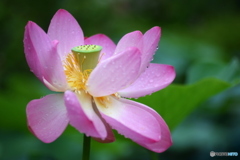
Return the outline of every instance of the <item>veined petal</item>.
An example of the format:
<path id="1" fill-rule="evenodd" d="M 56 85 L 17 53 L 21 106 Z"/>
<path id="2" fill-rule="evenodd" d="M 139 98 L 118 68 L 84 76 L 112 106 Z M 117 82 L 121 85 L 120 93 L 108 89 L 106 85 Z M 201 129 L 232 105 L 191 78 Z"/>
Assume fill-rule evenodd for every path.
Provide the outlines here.
<path id="1" fill-rule="evenodd" d="M 99 59 L 99 61 L 102 61 L 112 56 L 115 50 L 116 46 L 115 44 L 110 38 L 103 34 L 98 34 L 94 35 L 85 39 L 85 44 L 89 44 L 98 45 L 102 46 L 103 49 L 102 49 Z"/>
<path id="2" fill-rule="evenodd" d="M 161 64 L 156 64 L 150 63 L 149 67 L 148 67 L 132 85 L 118 92 L 121 96 L 131 98 L 136 98 L 144 96 L 152 93 L 162 89 L 168 86 L 174 79 L 176 75 L 175 71 L 173 66 Z"/>
<path id="3" fill-rule="evenodd" d="M 131 32 L 123 36 L 118 43 L 115 51 L 114 54 L 117 54 L 124 51 L 125 50 L 130 47 L 135 47 L 139 49 L 141 52 L 143 48 L 143 38 L 142 40 L 143 36 L 142 33 L 139 31 L 133 31 L 135 32 Z"/>
<path id="4" fill-rule="evenodd" d="M 137 103 L 139 107 L 140 107 L 154 116 L 157 120 L 160 125 L 161 129 L 161 139 L 158 141 L 154 143 L 137 143 L 146 148 L 152 151 L 159 153 L 166 151 L 172 144 L 173 143 L 172 140 L 170 131 L 166 123 L 163 119 L 156 111 L 149 107 L 139 103 L 132 101 L 129 102 L 135 104 Z M 128 99 L 127 101 L 129 101 Z"/>
<path id="5" fill-rule="evenodd" d="M 97 108 L 96 103 L 95 105 L 95 102 L 93 103 L 94 107 L 93 107 L 95 112 L 96 112 L 99 117 L 104 124 L 106 128 L 107 132 L 107 137 L 104 139 L 92 137 L 95 138 L 93 139 L 101 143 L 110 143 L 115 141 L 115 139 L 114 135 L 112 131 L 112 129 L 109 125 L 102 117 L 98 109 Z"/>
<path id="6" fill-rule="evenodd" d="M 133 102 L 129 100 L 121 99 L 122 98 L 119 99 L 113 96 L 108 96 L 108 100 L 103 102 L 100 98 L 95 98 L 95 101 L 98 108 L 103 117 L 106 121 L 112 128 L 117 130 L 118 132 L 126 137 L 131 139 L 136 142 L 145 144 L 154 143 L 160 140 L 161 138 L 161 130 L 160 125 L 158 121 L 155 116 L 151 113 L 142 108 L 140 104 Z"/>
<path id="7" fill-rule="evenodd" d="M 63 60 L 68 53 L 71 52 L 71 48 L 84 44 L 84 38 L 82 30 L 78 23 L 75 19 L 70 13 L 63 9 L 59 9 L 53 17 L 50 24 L 48 31 L 48 35 L 50 36 L 52 40 L 56 40 L 59 41 L 58 50 L 58 52 L 62 60 Z"/>
<path id="8" fill-rule="evenodd" d="M 27 115 L 28 125 L 30 129 L 34 134 L 37 137 L 42 141 L 46 143 L 49 143 L 53 141 L 59 137 L 65 129 L 68 123 L 68 118 L 66 109 L 64 103 L 63 98 L 63 94 L 52 94 L 46 96 L 41 99 L 33 100 L 27 105 L 27 111 L 26 109 Z"/>
<path id="9" fill-rule="evenodd" d="M 146 69 L 150 62 L 153 58 L 153 56 L 155 53 L 157 49 L 161 34 L 161 28 L 157 26 L 156 26 L 147 31 L 143 36 L 143 45 L 142 60 L 140 72 L 141 73 Z"/>
<path id="10" fill-rule="evenodd" d="M 42 80 L 48 88 L 54 91 L 62 91 L 66 90 L 67 86 L 66 79 L 63 69 L 62 63 L 60 58 L 56 50 L 58 43 L 57 41 L 51 41 L 47 34 L 36 24 L 33 22 L 28 22 L 27 26 L 26 27 L 26 32 L 29 37 L 28 36 L 28 41 L 31 45 L 29 52 L 24 52 L 28 54 L 32 54 L 29 58 L 30 58 L 34 57 L 37 61 L 36 62 L 36 66 L 32 67 L 36 70 L 35 67 L 39 67 L 40 68 Z M 52 86 L 54 87 L 49 87 L 48 82 Z M 29 63 L 32 65 L 33 61 Z M 39 74 L 38 70 L 36 73 Z M 48 83 L 45 83 L 46 80 Z M 34 51 L 32 52 L 30 53 L 30 51 Z"/>
<path id="11" fill-rule="evenodd" d="M 26 26 L 25 28 L 24 37 L 24 49 L 25 55 L 28 65 L 30 69 L 35 75 L 39 80 L 43 81 L 42 76 L 41 66 L 38 58 L 37 53 L 33 45 L 31 38 L 29 34 L 29 25 L 33 22 L 29 22 Z"/>
<path id="12" fill-rule="evenodd" d="M 104 124 L 100 118 L 95 112 L 92 105 L 92 100 L 91 96 L 87 94 L 83 91 L 77 95 L 73 92 L 69 91 L 66 91 L 64 97 L 66 106 L 67 106 L 68 115 L 69 115 L 70 124 L 74 127 L 80 132 L 84 133 L 88 136 L 99 138 L 103 140 L 107 137 L 107 133 L 106 128 Z"/>
<path id="13" fill-rule="evenodd" d="M 101 143 L 110 143 L 115 141 L 115 138 L 111 128 L 110 127 L 107 123 L 104 123 L 106 127 L 107 133 L 107 135 L 105 139 L 104 139 L 93 137 L 93 139 Z M 106 121 L 104 119 L 101 120 Z"/>
<path id="14" fill-rule="evenodd" d="M 109 95 L 115 93 L 121 89 L 126 87 L 129 85 L 137 78 L 139 70 L 139 67 L 141 63 L 140 53 L 138 49 L 133 47 L 127 49 L 121 53 L 118 54 L 113 56 L 98 64 L 96 68 L 91 73 L 87 83 L 87 90 L 91 95 L 95 97 L 99 97 Z"/>

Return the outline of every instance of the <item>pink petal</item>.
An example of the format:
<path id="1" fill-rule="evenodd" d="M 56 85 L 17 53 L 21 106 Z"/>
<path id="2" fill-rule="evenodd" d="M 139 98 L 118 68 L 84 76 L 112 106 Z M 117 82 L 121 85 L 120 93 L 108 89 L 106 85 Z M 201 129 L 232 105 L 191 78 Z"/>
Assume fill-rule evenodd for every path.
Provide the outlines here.
<path id="1" fill-rule="evenodd" d="M 110 38 L 103 34 L 98 34 L 94 35 L 90 37 L 85 40 L 85 44 L 90 44 L 99 45 L 103 47 L 102 51 L 101 52 L 100 58 L 99 60 L 101 61 L 106 59 L 112 56 L 115 50 L 116 46 L 115 44 Z"/>
<path id="2" fill-rule="evenodd" d="M 172 144 L 172 140 L 170 131 L 166 123 L 160 115 L 155 111 L 153 109 L 146 106 L 138 103 L 140 107 L 151 114 L 157 119 L 159 124 L 160 124 L 161 130 L 161 139 L 158 141 L 154 143 L 138 143 L 142 146 L 152 151 L 160 153 L 166 151 Z M 132 103 L 134 104 L 137 102 Z M 131 102 L 133 102 L 132 100 Z"/>
<path id="3" fill-rule="evenodd" d="M 94 107 L 94 110 L 97 114 L 101 120 L 104 124 L 106 128 L 107 132 L 107 137 L 104 139 L 92 137 L 95 138 L 93 139 L 101 143 L 110 143 L 115 141 L 115 139 L 114 135 L 112 131 L 112 129 L 106 121 L 104 120 L 99 112 L 99 110 L 97 108 L 95 103 L 93 103 Z"/>
<path id="4" fill-rule="evenodd" d="M 123 36 L 118 43 L 114 54 L 117 54 L 124 51 L 125 50 L 130 47 L 135 47 L 139 49 L 141 52 L 143 48 L 143 42 L 142 38 L 143 36 L 141 32 L 139 31 L 133 31 L 135 32 L 131 32 Z"/>
<path id="5" fill-rule="evenodd" d="M 59 41 L 58 52 L 60 55 L 61 59 L 65 59 L 64 58 L 69 52 L 71 52 L 71 48 L 84 44 L 84 39 L 82 30 L 79 25 L 77 21 L 75 19 L 70 13 L 63 9 L 59 9 L 61 10 L 58 10 L 52 19 L 48 30 L 48 34 L 51 38 L 53 40 L 57 40 Z"/>
<path id="6" fill-rule="evenodd" d="M 42 81 L 42 73 L 39 60 L 35 49 L 32 43 L 29 33 L 29 27 L 30 23 L 31 23 L 33 22 L 29 22 L 26 26 L 25 28 L 24 39 L 24 50 L 26 59 L 29 66 L 31 70 L 35 75 L 38 79 Z"/>
<path id="7" fill-rule="evenodd" d="M 157 49 L 161 34 L 161 28 L 156 26 L 147 31 L 143 36 L 143 46 L 144 46 L 142 54 L 142 61 L 141 68 L 140 72 L 143 72 L 152 60 L 155 53 Z"/>
<path id="8" fill-rule="evenodd" d="M 103 140 L 107 137 L 107 133 L 106 128 L 104 124 L 100 118 L 96 113 L 92 105 L 92 99 L 90 95 L 85 93 L 85 91 L 83 91 L 78 95 L 77 95 L 73 92 L 69 91 L 65 91 L 65 104 L 66 104 L 69 117 L 70 121 L 70 124 L 74 127 L 80 132 L 84 133 L 88 136 L 99 138 Z"/>
<path id="9" fill-rule="evenodd" d="M 48 36 L 38 25 L 33 22 L 28 22 L 27 26 L 26 27 L 26 32 L 28 36 L 26 42 L 26 47 L 28 47 L 27 52 L 25 52 L 30 65 L 33 66 L 33 70 L 39 75 L 37 76 L 41 76 L 43 81 L 48 88 L 54 91 L 62 91 L 66 90 L 67 86 L 66 79 L 63 69 L 62 63 L 60 58 L 56 50 L 58 44 L 57 40 L 52 42 Z M 36 66 L 32 65 L 34 58 L 36 59 Z M 40 67 L 37 71 L 36 67 Z M 41 75 L 38 74 L 40 74 L 39 70 L 41 71 Z M 27 46 L 28 44 L 29 42 L 30 46 Z"/>
<path id="10" fill-rule="evenodd" d="M 66 127 L 68 123 L 68 118 L 66 109 L 64 103 L 62 94 L 52 94 L 46 96 L 41 99 L 36 100 L 32 100 L 27 106 L 27 115 L 28 125 L 31 130 L 35 135 L 37 137 L 42 141 L 46 143 L 49 143 L 55 140 L 62 134 Z"/>
<path id="11" fill-rule="evenodd" d="M 106 127 L 107 133 L 107 135 L 105 139 L 104 139 L 93 137 L 94 140 L 99 142 L 102 143 L 111 143 L 115 141 L 115 138 L 111 128 L 110 127 L 107 123 L 104 123 Z M 106 121 L 104 119 L 101 120 Z"/>
<path id="12" fill-rule="evenodd" d="M 161 64 L 155 64 L 151 63 L 149 66 L 132 85 L 118 92 L 121 96 L 131 98 L 136 98 L 144 96 L 152 93 L 162 89 L 168 86 L 174 79 L 176 75 L 175 71 L 173 66 Z"/>
<path id="13" fill-rule="evenodd" d="M 115 93 L 121 89 L 129 85 L 137 78 L 140 64 L 141 63 L 139 50 L 136 48 L 128 48 L 123 52 L 111 57 L 100 63 L 97 66 L 91 73 L 87 83 L 87 89 L 89 93 L 93 96 L 98 97 L 109 95 Z"/>
<path id="14" fill-rule="evenodd" d="M 131 102 L 130 100 L 120 99 L 117 98 L 109 95 L 108 100 L 104 105 L 102 102 L 98 101 L 98 98 L 95 98 L 95 101 L 99 110 L 103 117 L 110 126 L 114 129 L 115 129 L 121 134 L 128 138 L 129 138 L 138 143 L 144 143 L 142 144 L 149 143 L 154 143 L 160 140 L 161 136 L 161 130 L 160 125 L 155 117 L 150 113 L 141 108 L 141 105 L 135 102 Z"/>

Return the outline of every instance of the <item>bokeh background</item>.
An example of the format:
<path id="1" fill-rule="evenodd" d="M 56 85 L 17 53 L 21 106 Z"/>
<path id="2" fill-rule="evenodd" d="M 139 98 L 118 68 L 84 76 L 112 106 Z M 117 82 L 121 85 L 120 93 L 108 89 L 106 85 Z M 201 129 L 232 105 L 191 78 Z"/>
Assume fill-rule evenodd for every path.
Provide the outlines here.
<path id="1" fill-rule="evenodd" d="M 236 159 L 240 157 L 209 157 L 210 151 L 221 152 L 240 152 L 240 71 L 239 61 L 240 55 L 240 0 L 203 0 L 199 1 L 183 0 L 82 0 L 43 0 L 39 1 L 27 0 L 16 1 L 0 0 L 0 111 L 0 160 L 75 160 L 80 159 L 82 152 L 82 135 L 70 125 L 61 137 L 51 144 L 42 143 L 27 130 L 25 110 L 27 104 L 30 100 L 41 98 L 49 92 L 30 71 L 25 60 L 23 49 L 23 39 L 24 27 L 29 20 L 34 21 L 46 31 L 50 21 L 55 12 L 61 8 L 68 10 L 79 22 L 86 37 L 99 33 L 104 33 L 116 42 L 126 33 L 137 30 L 144 32 L 154 26 L 162 26 L 162 35 L 158 50 L 155 55 L 154 62 L 159 63 L 171 64 L 176 68 L 177 76 L 173 84 L 167 88 L 149 96 L 144 97 L 137 100 L 150 106 L 159 112 L 169 125 L 173 138 L 173 146 L 163 153 L 155 154 L 149 151 L 116 133 L 117 138 L 116 142 L 109 144 L 103 144 L 92 141 L 91 160 L 147 160 L 151 159 L 171 160 L 175 159 L 179 160 Z"/>

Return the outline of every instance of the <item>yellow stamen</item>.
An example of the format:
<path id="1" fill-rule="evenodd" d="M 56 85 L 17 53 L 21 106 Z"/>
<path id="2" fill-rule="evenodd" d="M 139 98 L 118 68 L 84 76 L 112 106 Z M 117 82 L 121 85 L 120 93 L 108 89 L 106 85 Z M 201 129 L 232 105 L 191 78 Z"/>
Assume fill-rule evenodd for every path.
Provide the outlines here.
<path id="1" fill-rule="evenodd" d="M 95 102 L 98 106 L 100 106 L 104 108 L 109 108 L 107 107 L 111 104 L 110 97 L 109 96 L 106 96 L 102 97 L 96 97 L 94 98 Z"/>
<path id="2" fill-rule="evenodd" d="M 89 76 L 92 70 L 93 69 L 87 69 L 83 71 L 80 69 L 82 68 L 81 65 L 83 64 L 84 60 L 85 59 L 81 60 L 73 53 L 69 53 L 66 58 L 64 62 L 64 70 L 66 77 L 67 81 L 69 85 L 74 91 L 78 91 L 82 89 L 85 90 L 86 90 L 86 83 Z"/>
<path id="3" fill-rule="evenodd" d="M 88 93 L 87 88 L 87 82 L 90 75 L 92 71 L 96 66 L 98 62 L 98 60 L 100 60 L 104 54 L 101 54 L 100 59 L 99 56 L 100 52 L 102 48 L 101 46 L 93 45 L 82 45 L 84 46 L 79 46 L 72 48 L 72 52 L 67 55 L 66 58 L 63 63 L 65 73 L 67 82 L 72 91 L 74 91 L 79 97 L 82 93 L 84 95 L 85 93 L 93 98 L 95 103 L 99 106 L 101 106 L 105 108 L 108 108 L 108 106 L 111 106 L 111 98 L 115 97 L 116 98 L 120 98 L 120 96 L 116 93 L 108 96 L 98 97 L 93 97 Z"/>
<path id="4" fill-rule="evenodd" d="M 105 107 L 103 108 L 108 108 L 108 106 L 111 106 L 111 102 L 112 104 L 111 99 L 112 98 L 114 97 L 118 99 L 121 98 L 119 94 L 117 93 L 107 96 L 99 97 L 96 97 L 94 98 L 96 103 L 100 106 Z"/>

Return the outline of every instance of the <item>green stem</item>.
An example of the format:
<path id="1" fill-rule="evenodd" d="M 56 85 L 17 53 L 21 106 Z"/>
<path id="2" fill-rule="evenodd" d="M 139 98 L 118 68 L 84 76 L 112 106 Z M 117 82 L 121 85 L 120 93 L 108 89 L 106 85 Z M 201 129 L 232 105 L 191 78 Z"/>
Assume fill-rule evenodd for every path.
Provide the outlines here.
<path id="1" fill-rule="evenodd" d="M 151 159 L 152 160 L 158 160 L 158 153 L 157 153 L 150 151 Z"/>
<path id="2" fill-rule="evenodd" d="M 88 138 L 84 133 L 83 146 L 82 160 L 89 160 L 90 155 L 90 151 L 91 137 L 89 136 Z"/>

